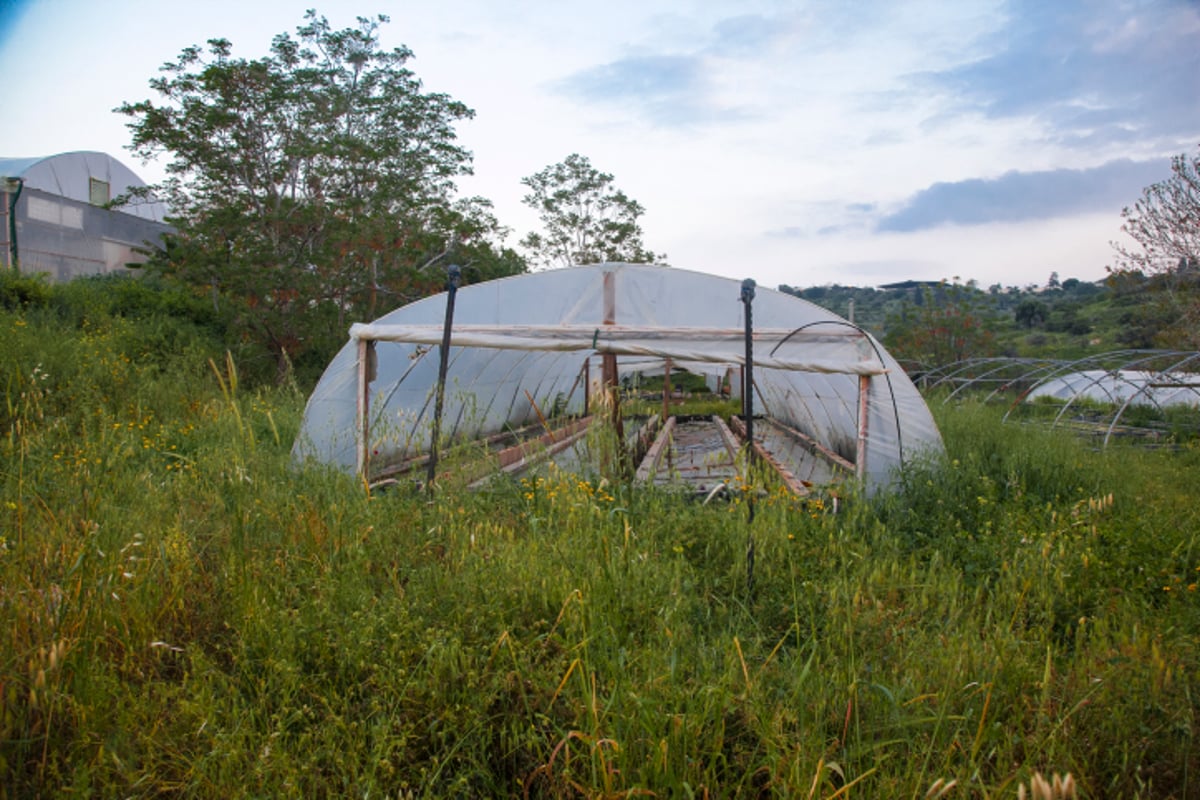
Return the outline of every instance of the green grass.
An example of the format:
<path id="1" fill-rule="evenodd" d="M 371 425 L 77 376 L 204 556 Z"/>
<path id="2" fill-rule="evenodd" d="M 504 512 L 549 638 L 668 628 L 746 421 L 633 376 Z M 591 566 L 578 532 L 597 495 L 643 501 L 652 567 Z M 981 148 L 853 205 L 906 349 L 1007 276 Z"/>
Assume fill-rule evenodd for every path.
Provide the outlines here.
<path id="1" fill-rule="evenodd" d="M 472 493 L 368 492 L 351 476 L 291 464 L 289 450 L 305 400 L 303 391 L 246 385 L 212 339 L 180 328 L 175 345 L 145 345 L 141 321 L 105 315 L 64 326 L 59 318 L 19 308 L 0 312 L 0 527 L 0 796 L 635 796 L 922 797 L 938 781 L 958 781 L 945 797 L 1012 798 L 1034 772 L 1074 774 L 1084 797 L 1199 798 L 1196 714 L 1200 651 L 1200 531 L 1194 482 L 1200 450 L 1145 451 L 1119 445 L 1100 454 L 1067 434 L 999 423 L 998 412 L 978 405 L 935 406 L 948 448 L 947 459 L 910 468 L 893 495 L 798 502 L 767 486 L 756 502 L 754 588 L 747 590 L 745 501 L 706 507 L 679 495 L 553 473 Z"/>
<path id="2" fill-rule="evenodd" d="M 719 416 L 727 421 L 731 416 L 741 414 L 743 409 L 740 400 L 717 397 L 708 393 L 671 400 L 668 414 L 680 416 L 701 416 L 706 417 Z M 628 416 L 636 416 L 647 417 L 654 414 L 662 415 L 663 407 L 661 400 L 654 400 L 639 398 L 632 398 L 623 403 L 623 412 Z"/>

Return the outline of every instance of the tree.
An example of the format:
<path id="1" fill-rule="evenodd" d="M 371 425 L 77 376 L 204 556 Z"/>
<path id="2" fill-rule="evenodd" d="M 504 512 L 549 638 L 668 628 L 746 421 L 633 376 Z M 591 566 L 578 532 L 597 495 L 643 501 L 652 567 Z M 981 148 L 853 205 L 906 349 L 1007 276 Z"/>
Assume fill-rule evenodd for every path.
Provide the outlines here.
<path id="1" fill-rule="evenodd" d="M 992 355 L 995 349 L 995 335 L 990 329 L 982 292 L 970 286 L 943 282 L 933 289 L 924 288 L 922 303 L 907 303 L 888 319 L 885 341 L 890 351 L 899 359 L 927 367 L 942 366 L 967 359 Z"/>
<path id="2" fill-rule="evenodd" d="M 1159 345 L 1200 347 L 1200 155 L 1191 157 L 1182 154 L 1171 158 L 1171 177 L 1145 188 L 1139 201 L 1122 211 L 1122 230 L 1135 242 L 1133 247 L 1117 242 L 1112 243 L 1116 256 L 1116 264 L 1109 269 L 1114 278 L 1130 275 L 1144 275 L 1149 296 L 1161 307 L 1146 311 L 1165 322 L 1157 337 Z"/>
<path id="3" fill-rule="evenodd" d="M 565 160 L 521 180 L 531 191 L 522 201 L 537 211 L 545 232 L 532 232 L 520 242 L 531 252 L 533 260 L 549 267 L 615 261 L 649 263 L 665 261 L 665 254 L 656 254 L 644 248 L 638 219 L 644 212 L 643 207 L 613 186 L 613 175 L 597 171 L 583 155 L 571 154 Z"/>
<path id="4" fill-rule="evenodd" d="M 1017 305 L 1015 312 L 1015 319 L 1017 323 L 1026 328 L 1044 325 L 1049 315 L 1049 310 L 1043 302 L 1033 299 L 1026 299 Z"/>
<path id="5" fill-rule="evenodd" d="M 207 49 L 188 47 L 149 83 L 160 99 L 120 105 L 117 111 L 131 118 L 132 152 L 145 159 L 167 153 L 167 181 L 153 190 L 169 202 L 178 242 L 156 261 L 160 268 L 210 292 L 214 301 L 240 308 L 247 331 L 269 347 L 282 374 L 297 354 L 320 339 L 343 340 L 347 314 L 373 314 L 381 292 L 403 297 L 437 290 L 443 281 L 428 270 L 444 261 L 450 245 L 474 235 L 476 249 L 489 247 L 486 237 L 503 233 L 481 199 L 453 205 L 456 177 L 470 173 L 470 153 L 456 143 L 454 124 L 474 115 L 468 107 L 444 94 L 426 93 L 406 64 L 413 54 L 406 47 L 382 50 L 378 34 L 387 17 L 359 18 L 357 27 L 334 31 L 326 19 L 309 10 L 294 36 L 276 35 L 267 56 L 252 60 L 234 58 L 229 40 L 209 39 Z M 523 262 L 509 250 L 507 256 L 491 253 L 510 271 L 523 271 Z"/>

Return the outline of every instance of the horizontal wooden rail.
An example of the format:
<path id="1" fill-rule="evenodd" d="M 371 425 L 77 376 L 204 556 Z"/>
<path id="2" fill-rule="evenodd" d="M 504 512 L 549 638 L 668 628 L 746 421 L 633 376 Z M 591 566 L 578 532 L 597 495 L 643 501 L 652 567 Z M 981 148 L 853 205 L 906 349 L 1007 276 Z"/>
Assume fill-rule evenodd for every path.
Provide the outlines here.
<path id="1" fill-rule="evenodd" d="M 809 487 L 759 442 L 755 441 L 752 445 L 755 453 L 776 472 L 785 486 L 794 493 L 801 496 L 809 494 Z M 745 440 L 745 424 L 741 419 L 734 417 L 729 424 L 741 439 Z"/>

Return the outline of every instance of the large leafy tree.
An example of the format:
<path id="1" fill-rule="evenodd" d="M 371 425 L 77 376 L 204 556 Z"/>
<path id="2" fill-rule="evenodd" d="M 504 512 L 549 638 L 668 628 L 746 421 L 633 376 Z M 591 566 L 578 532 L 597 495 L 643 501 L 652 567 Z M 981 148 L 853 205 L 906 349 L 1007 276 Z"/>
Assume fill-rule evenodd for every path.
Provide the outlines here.
<path id="1" fill-rule="evenodd" d="M 520 243 L 529 250 L 534 261 L 548 267 L 560 267 L 609 261 L 644 263 L 662 262 L 667 256 L 647 250 L 642 243 L 642 231 L 638 221 L 645 208 L 613 186 L 614 176 L 595 169 L 588 159 L 578 154 L 570 154 L 566 159 L 521 180 L 530 191 L 522 202 L 537 211 L 544 231 L 530 233 Z"/>
<path id="2" fill-rule="evenodd" d="M 1145 305 L 1144 313 L 1162 321 L 1155 343 L 1168 346 L 1200 347 L 1200 155 L 1189 157 L 1182 153 L 1171 160 L 1171 177 L 1144 189 L 1141 198 L 1133 205 L 1122 210 L 1123 230 L 1133 241 L 1133 246 L 1115 241 L 1116 263 L 1109 269 L 1115 282 L 1134 277 L 1145 278 L 1144 288 L 1153 302 Z"/>
<path id="3" fill-rule="evenodd" d="M 215 300 L 241 309 L 247 330 L 268 346 L 283 371 L 291 359 L 321 338 L 341 340 L 347 314 L 374 316 L 378 304 L 413 298 L 440 288 L 439 268 L 461 243 L 472 246 L 481 277 L 523 270 L 522 259 L 493 245 L 505 235 L 483 199 L 453 202 L 455 179 L 470 172 L 470 153 L 457 144 L 454 125 L 474 112 L 445 94 L 425 92 L 407 63 L 413 54 L 406 48 L 382 49 L 378 30 L 388 17 L 358 18 L 358 26 L 336 31 L 326 19 L 309 10 L 294 36 L 284 33 L 274 38 L 268 56 L 256 59 L 234 58 L 229 40 L 211 39 L 205 48 L 191 46 L 149 83 L 159 99 L 124 104 L 116 110 L 131 118 L 132 152 L 145 159 L 167 154 L 167 181 L 155 189 L 169 202 L 178 234 L 156 263 L 185 280 L 206 287 Z"/>
<path id="4" fill-rule="evenodd" d="M 889 349 L 898 359 L 916 369 L 941 366 L 971 358 L 994 355 L 996 347 L 993 324 L 984 295 L 972 285 L 943 282 L 932 288 L 925 287 L 918 303 L 906 302 L 897 313 L 888 318 L 886 341 Z"/>

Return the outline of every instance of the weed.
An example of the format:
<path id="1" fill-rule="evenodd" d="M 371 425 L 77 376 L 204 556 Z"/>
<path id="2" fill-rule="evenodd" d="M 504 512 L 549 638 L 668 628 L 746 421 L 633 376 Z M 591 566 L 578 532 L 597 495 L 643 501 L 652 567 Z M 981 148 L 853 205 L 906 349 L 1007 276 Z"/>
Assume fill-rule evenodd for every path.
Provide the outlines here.
<path id="1" fill-rule="evenodd" d="M 795 498 L 751 474 L 747 493 L 707 505 L 654 487 L 632 488 L 618 472 L 582 476 L 554 469 L 469 491 L 448 481 L 434 494 L 366 491 L 351 475 L 292 462 L 288 450 L 303 411 L 300 393 L 248 383 L 218 341 L 142 358 L 134 344 L 143 321 L 102 314 L 65 332 L 52 317 L 26 307 L 0 312 L 0 334 L 18 345 L 0 352 L 0 795 L 181 795 L 604 796 L 955 797 L 1072 796 L 1143 798 L 1197 797 L 1196 676 L 1200 674 L 1200 529 L 1193 482 L 1200 451 L 1089 450 L 1068 434 L 999 425 L 998 412 L 973 404 L 938 408 L 948 457 L 911 467 L 888 496 Z M 747 499 L 755 500 L 755 591 L 746 592 Z M 619 446 L 593 431 L 587 444 L 615 455 Z"/>

